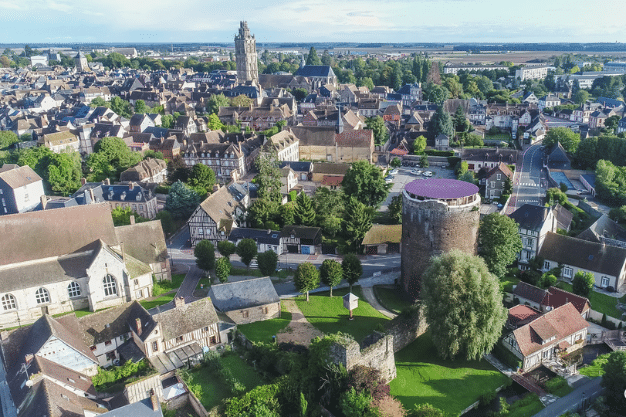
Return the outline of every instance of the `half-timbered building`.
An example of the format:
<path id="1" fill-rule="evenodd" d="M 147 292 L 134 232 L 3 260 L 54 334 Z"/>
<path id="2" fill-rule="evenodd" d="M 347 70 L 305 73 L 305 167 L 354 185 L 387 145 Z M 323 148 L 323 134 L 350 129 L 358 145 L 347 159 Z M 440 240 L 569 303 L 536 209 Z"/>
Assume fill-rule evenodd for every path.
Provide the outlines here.
<path id="1" fill-rule="evenodd" d="M 226 187 L 222 187 L 206 198 L 196 209 L 188 221 L 188 224 L 192 247 L 202 240 L 210 240 L 214 245 L 218 242 L 227 239 L 231 229 L 238 226 L 237 220 L 243 215 L 244 211 L 238 202 Z"/>

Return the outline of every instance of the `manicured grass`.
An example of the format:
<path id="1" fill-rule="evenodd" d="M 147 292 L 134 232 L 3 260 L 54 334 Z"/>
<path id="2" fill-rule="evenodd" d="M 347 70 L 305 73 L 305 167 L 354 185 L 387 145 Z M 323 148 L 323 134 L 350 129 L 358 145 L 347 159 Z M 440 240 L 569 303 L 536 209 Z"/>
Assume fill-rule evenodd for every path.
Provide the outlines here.
<path id="1" fill-rule="evenodd" d="M 500 287 L 503 292 L 505 292 L 512 293 L 513 289 L 513 286 L 518 284 L 520 280 L 511 273 L 507 273 L 504 277 L 500 279 Z"/>
<path id="2" fill-rule="evenodd" d="M 588 377 L 594 378 L 595 377 L 601 376 L 605 373 L 602 369 L 602 365 L 606 363 L 610 354 L 605 354 L 599 356 L 588 365 L 583 367 L 579 368 L 579 373 Z"/>
<path id="3" fill-rule="evenodd" d="M 616 306 L 618 299 L 601 293 L 596 292 L 592 290 L 590 293 L 588 298 L 590 302 L 592 309 L 599 312 L 615 318 L 620 318 L 622 313 L 621 311 L 616 308 Z M 561 281 L 557 286 L 562 289 L 573 293 L 573 287 L 571 284 Z"/>
<path id="4" fill-rule="evenodd" d="M 396 314 L 400 314 L 403 310 L 409 307 L 413 304 L 403 296 L 402 290 L 398 289 L 386 288 L 379 286 L 374 286 L 374 293 L 379 303 L 388 310 Z"/>
<path id="5" fill-rule="evenodd" d="M 486 134 L 484 140 L 496 140 L 509 141 L 510 139 L 510 135 L 506 133 L 499 133 L 495 134 Z"/>
<path id="6" fill-rule="evenodd" d="M 153 296 L 158 296 L 168 292 L 175 289 L 178 289 L 182 283 L 185 277 L 185 274 L 172 274 L 172 281 L 165 280 L 159 281 L 154 281 L 153 288 Z"/>
<path id="7" fill-rule="evenodd" d="M 533 394 L 528 394 L 523 398 L 515 402 L 510 406 L 508 414 L 505 415 L 508 417 L 528 417 L 532 416 L 542 410 L 544 407 L 537 395 Z"/>
<path id="8" fill-rule="evenodd" d="M 339 331 L 350 334 L 359 342 L 376 329 L 384 325 L 389 319 L 380 313 L 369 304 L 365 300 L 361 292 L 360 287 L 353 287 L 353 293 L 360 298 L 358 301 L 358 308 L 353 310 L 354 321 L 349 321 L 349 311 L 343 307 L 343 303 L 342 296 L 348 293 L 348 288 L 334 290 L 332 299 L 327 292 L 316 293 L 310 295 L 310 302 L 307 303 L 305 295 L 298 297 L 294 300 L 308 321 L 319 330 L 326 334 L 335 333 Z"/>
<path id="9" fill-rule="evenodd" d="M 147 301 L 149 300 L 140 301 L 140 303 L 144 308 L 148 310 L 155 307 L 166 304 L 174 299 L 175 295 L 174 293 L 170 293 L 172 294 L 163 295 L 160 297 L 153 300 Z"/>
<path id="10" fill-rule="evenodd" d="M 473 403 L 483 394 L 488 393 L 505 384 L 507 378 L 484 360 L 476 361 L 469 361 L 461 360 L 449 361 L 438 359 L 429 331 L 395 354 L 397 377 L 390 382 L 391 394 L 399 400 L 407 410 L 413 409 L 416 404 L 428 403 L 442 410 L 448 415 L 456 415 Z"/>
<path id="11" fill-rule="evenodd" d="M 52 315 L 56 318 L 61 317 L 70 314 L 75 313 L 76 317 L 79 318 L 93 313 L 93 312 L 87 309 L 78 309 L 80 310 L 75 310 L 67 312 Z"/>
<path id="12" fill-rule="evenodd" d="M 292 314 L 285 309 L 284 304 L 281 303 L 281 316 L 278 318 L 246 324 L 238 325 L 238 330 L 242 332 L 246 337 L 249 340 L 253 342 L 271 342 L 272 336 L 277 334 L 289 324 L 292 318 Z"/>
<path id="13" fill-rule="evenodd" d="M 223 367 L 230 370 L 233 377 L 244 385 L 247 390 L 251 390 L 263 382 L 259 374 L 256 373 L 252 367 L 245 362 L 245 361 L 235 354 L 231 354 L 222 358 L 221 361 Z"/>
<path id="14" fill-rule="evenodd" d="M 546 391 L 550 393 L 559 397 L 562 397 L 572 392 L 573 388 L 568 385 L 566 380 L 563 377 L 557 376 L 545 382 L 545 387 Z"/>
<path id="15" fill-rule="evenodd" d="M 262 277 L 264 276 L 259 269 L 255 268 L 248 268 L 250 269 L 242 268 L 232 267 L 229 275 L 236 276 L 247 276 Z M 281 279 L 284 279 L 288 277 L 293 276 L 294 272 L 292 271 L 288 271 L 284 269 L 279 270 L 270 276 L 277 277 Z"/>

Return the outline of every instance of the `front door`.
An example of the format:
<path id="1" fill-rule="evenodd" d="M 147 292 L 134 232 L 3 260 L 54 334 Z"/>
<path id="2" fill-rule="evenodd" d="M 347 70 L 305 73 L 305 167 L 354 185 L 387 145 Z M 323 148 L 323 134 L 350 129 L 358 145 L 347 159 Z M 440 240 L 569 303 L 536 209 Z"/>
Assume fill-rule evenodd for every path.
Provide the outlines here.
<path id="1" fill-rule="evenodd" d="M 304 245 L 302 245 L 301 248 L 301 253 L 304 254 L 310 254 L 310 246 Z"/>

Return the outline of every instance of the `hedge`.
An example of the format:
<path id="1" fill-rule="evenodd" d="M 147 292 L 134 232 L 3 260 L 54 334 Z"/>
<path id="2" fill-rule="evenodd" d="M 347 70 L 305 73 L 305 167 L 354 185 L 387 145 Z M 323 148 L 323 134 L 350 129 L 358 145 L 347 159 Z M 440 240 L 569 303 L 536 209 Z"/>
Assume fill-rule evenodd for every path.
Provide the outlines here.
<path id="1" fill-rule="evenodd" d="M 454 151 L 442 151 L 438 150 L 430 149 L 425 151 L 426 154 L 432 156 L 451 157 L 455 156 L 454 155 Z"/>

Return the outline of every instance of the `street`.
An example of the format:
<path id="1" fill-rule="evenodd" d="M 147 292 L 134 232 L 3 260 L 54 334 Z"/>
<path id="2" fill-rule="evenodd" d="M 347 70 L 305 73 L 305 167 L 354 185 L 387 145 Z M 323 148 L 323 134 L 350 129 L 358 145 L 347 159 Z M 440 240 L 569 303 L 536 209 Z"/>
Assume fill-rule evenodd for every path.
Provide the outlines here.
<path id="1" fill-rule="evenodd" d="M 541 150 L 541 143 L 529 146 L 523 153 L 522 163 L 517 165 L 513 183 L 513 192 L 507 213 L 511 213 L 524 204 L 542 205 L 544 195 L 547 184 L 546 172 L 543 169 L 543 153 Z"/>
<path id="2" fill-rule="evenodd" d="M 569 394 L 549 405 L 541 411 L 532 417 L 549 417 L 560 416 L 568 412 L 576 412 L 584 400 L 586 407 L 593 403 L 594 399 L 601 395 L 603 389 L 601 386 L 602 377 L 598 377 L 588 381 L 588 382 L 577 388 Z"/>

